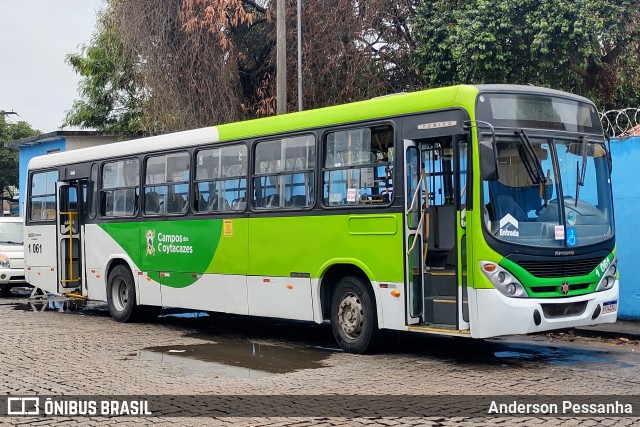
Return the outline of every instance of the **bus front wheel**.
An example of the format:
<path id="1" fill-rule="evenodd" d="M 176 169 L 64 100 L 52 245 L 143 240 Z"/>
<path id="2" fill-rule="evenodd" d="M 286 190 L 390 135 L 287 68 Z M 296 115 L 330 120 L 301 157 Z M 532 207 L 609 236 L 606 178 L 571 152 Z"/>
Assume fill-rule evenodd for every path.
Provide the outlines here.
<path id="1" fill-rule="evenodd" d="M 135 321 L 137 314 L 138 308 L 136 304 L 136 299 L 134 282 L 132 273 L 128 267 L 122 264 L 114 267 L 108 277 L 107 301 L 110 313 L 113 318 L 120 322 L 126 322 Z"/>
<path id="2" fill-rule="evenodd" d="M 375 299 L 371 291 L 361 279 L 353 276 L 348 276 L 341 279 L 337 284 L 331 299 L 331 325 L 334 336 L 339 345 L 347 352 L 361 354 L 374 351 L 379 340 L 379 334 L 375 304 Z"/>

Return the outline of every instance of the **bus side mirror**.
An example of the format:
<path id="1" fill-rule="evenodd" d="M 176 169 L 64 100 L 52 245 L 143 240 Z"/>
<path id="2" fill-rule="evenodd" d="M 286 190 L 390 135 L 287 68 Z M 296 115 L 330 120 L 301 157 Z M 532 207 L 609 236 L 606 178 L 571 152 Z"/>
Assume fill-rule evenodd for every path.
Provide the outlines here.
<path id="1" fill-rule="evenodd" d="M 479 143 L 480 165 L 481 169 L 481 176 L 483 180 L 488 181 L 494 181 L 498 179 L 498 165 L 497 158 L 495 154 L 494 146 L 491 141 L 485 140 L 481 140 Z"/>

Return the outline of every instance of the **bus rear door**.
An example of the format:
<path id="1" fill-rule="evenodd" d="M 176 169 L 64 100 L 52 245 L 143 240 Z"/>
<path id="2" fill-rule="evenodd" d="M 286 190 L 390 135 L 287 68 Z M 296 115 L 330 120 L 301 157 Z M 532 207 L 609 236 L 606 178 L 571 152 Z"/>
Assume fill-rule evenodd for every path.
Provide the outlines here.
<path id="1" fill-rule="evenodd" d="M 84 279 L 82 264 L 83 259 L 82 232 L 81 226 L 82 218 L 83 193 L 80 191 L 81 187 L 79 181 L 58 181 L 56 185 L 57 193 L 57 203 L 56 236 L 58 259 L 58 293 L 63 294 L 73 293 L 82 294 Z"/>

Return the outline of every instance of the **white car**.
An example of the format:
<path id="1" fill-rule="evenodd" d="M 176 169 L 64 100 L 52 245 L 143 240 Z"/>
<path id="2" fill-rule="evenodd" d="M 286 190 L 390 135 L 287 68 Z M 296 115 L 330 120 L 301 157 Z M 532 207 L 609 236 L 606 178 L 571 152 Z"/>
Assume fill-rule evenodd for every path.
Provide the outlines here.
<path id="1" fill-rule="evenodd" d="M 24 261 L 24 253 L 23 222 L 22 218 L 16 217 L 0 217 L 0 294 L 5 295 L 9 293 L 11 288 L 15 286 L 25 286 Z"/>

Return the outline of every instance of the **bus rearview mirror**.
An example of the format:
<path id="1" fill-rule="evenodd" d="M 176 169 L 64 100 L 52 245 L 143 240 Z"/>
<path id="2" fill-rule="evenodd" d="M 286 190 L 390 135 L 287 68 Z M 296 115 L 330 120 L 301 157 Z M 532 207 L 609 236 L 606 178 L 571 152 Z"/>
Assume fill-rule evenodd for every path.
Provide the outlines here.
<path id="1" fill-rule="evenodd" d="M 481 175 L 483 180 L 490 181 L 494 181 L 498 179 L 498 169 L 497 160 L 492 142 L 487 140 L 481 140 L 479 143 L 479 151 L 480 157 Z"/>

